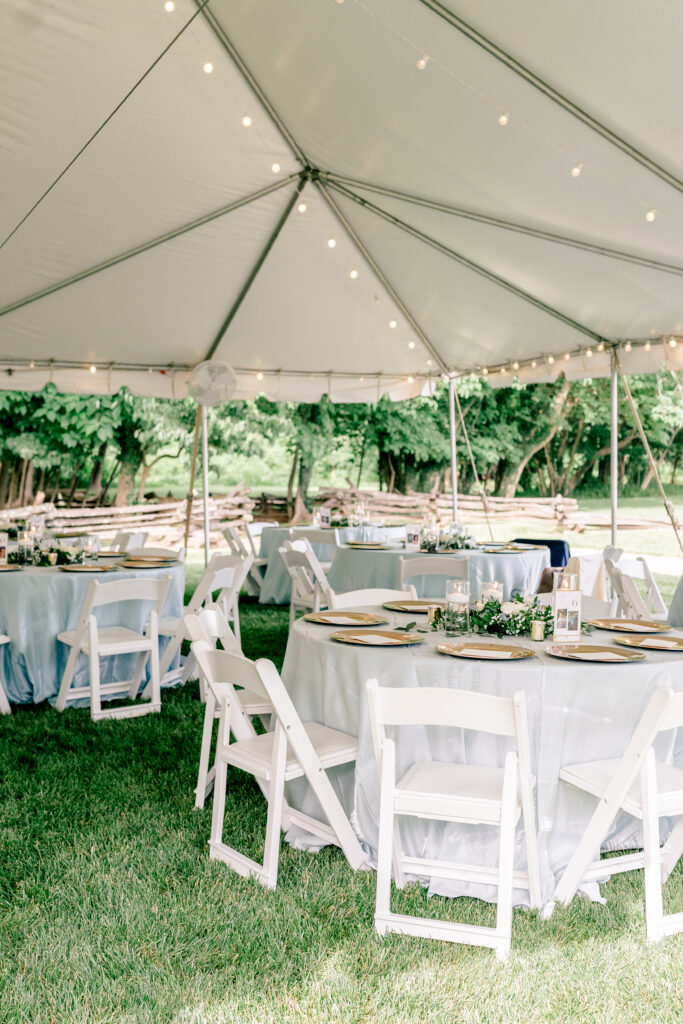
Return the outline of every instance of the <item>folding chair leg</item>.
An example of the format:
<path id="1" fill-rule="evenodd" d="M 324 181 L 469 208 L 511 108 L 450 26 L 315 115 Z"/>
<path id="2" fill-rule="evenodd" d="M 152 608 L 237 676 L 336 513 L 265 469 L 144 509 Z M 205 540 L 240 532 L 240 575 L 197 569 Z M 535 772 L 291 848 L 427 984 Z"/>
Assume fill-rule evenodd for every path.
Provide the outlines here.
<path id="1" fill-rule="evenodd" d="M 262 880 L 266 887 L 274 889 L 277 884 L 279 858 L 280 838 L 284 798 L 284 783 L 286 766 L 287 748 L 286 733 L 278 722 L 275 733 L 273 756 L 273 771 L 271 777 L 268 796 L 268 808 Z"/>
<path id="2" fill-rule="evenodd" d="M 129 698 L 134 701 L 138 697 L 145 666 L 148 659 L 149 653 L 145 651 L 140 653 L 136 659 L 134 671 L 131 680 L 129 688 Z M 152 677 L 150 672 L 150 678 L 141 695 L 142 699 L 149 699 L 152 695 L 153 688 L 152 683 Z"/>
<path id="3" fill-rule="evenodd" d="M 71 646 L 67 662 L 60 686 L 58 697 L 56 703 L 56 710 L 60 712 L 64 711 L 75 672 L 77 662 L 80 652 L 78 648 Z"/>
<path id="4" fill-rule="evenodd" d="M 517 756 L 515 752 L 509 752 L 506 757 L 501 808 L 497 917 L 496 924 L 497 941 L 495 947 L 497 959 L 506 960 L 510 950 L 512 913 L 515 830 L 515 823 L 517 804 L 517 781 L 518 775 Z"/>
<path id="5" fill-rule="evenodd" d="M 293 598 L 290 603 L 289 626 L 291 630 L 294 623 L 296 615 L 296 611 L 295 606 Z"/>
<path id="6" fill-rule="evenodd" d="M 643 805 L 644 871 L 646 933 L 648 941 L 655 941 L 662 936 L 663 911 L 661 873 L 659 827 L 657 806 L 656 768 L 654 750 L 650 747 L 641 776 L 641 797 Z"/>
<path id="7" fill-rule="evenodd" d="M 618 807 L 611 803 L 600 801 L 589 822 L 556 888 L 552 898 L 552 902 L 560 902 L 567 905 L 571 902 L 583 878 L 595 857 L 599 853 L 601 842 L 616 814 Z"/>
<path id="8" fill-rule="evenodd" d="M 11 714 L 11 710 L 9 702 L 3 686 L 0 681 L 0 714 Z"/>
<path id="9" fill-rule="evenodd" d="M 379 824 L 375 914 L 375 928 L 379 935 L 384 935 L 387 930 L 387 919 L 390 915 L 392 851 L 395 834 L 394 796 L 395 776 L 395 753 L 393 743 L 384 741 L 382 754 Z"/>
<path id="10" fill-rule="evenodd" d="M 232 609 L 233 615 L 233 631 L 238 645 L 241 650 L 241 642 L 240 623 L 238 602 L 236 598 Z"/>
<path id="11" fill-rule="evenodd" d="M 663 884 L 666 881 L 683 853 L 683 815 L 678 820 L 668 839 L 661 850 L 661 878 Z"/>
<path id="12" fill-rule="evenodd" d="M 100 681 L 100 673 L 99 656 L 98 651 L 91 648 L 89 658 L 90 686 L 91 693 L 90 698 L 90 705 L 91 717 L 94 721 L 102 716 Z"/>
<path id="13" fill-rule="evenodd" d="M 227 763 L 222 759 L 218 759 L 216 763 L 214 785 L 214 791 L 211 832 L 211 857 L 216 856 L 212 844 L 222 844 L 222 836 L 225 811 L 227 776 Z"/>
<path id="14" fill-rule="evenodd" d="M 151 697 L 151 703 L 153 707 L 160 707 L 161 703 L 160 686 L 160 671 L 159 654 L 158 633 L 153 641 L 152 646 L 149 656 Z"/>
<path id="15" fill-rule="evenodd" d="M 208 781 L 210 752 L 215 716 L 216 702 L 212 690 L 207 686 L 207 691 L 203 729 L 197 783 L 195 791 L 196 796 L 195 807 L 199 809 L 203 808 L 209 789 L 209 779 Z"/>

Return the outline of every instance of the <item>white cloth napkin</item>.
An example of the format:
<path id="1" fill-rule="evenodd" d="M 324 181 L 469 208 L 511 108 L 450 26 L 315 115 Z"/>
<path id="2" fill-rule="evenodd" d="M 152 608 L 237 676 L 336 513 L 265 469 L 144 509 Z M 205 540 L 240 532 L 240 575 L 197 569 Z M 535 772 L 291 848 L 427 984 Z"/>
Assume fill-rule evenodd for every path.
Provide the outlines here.
<path id="1" fill-rule="evenodd" d="M 590 661 L 600 661 L 611 662 L 618 661 L 620 662 L 625 660 L 625 655 L 621 654 L 618 652 L 606 652 L 593 653 L 587 652 L 572 652 L 571 658 Z"/>
<path id="2" fill-rule="evenodd" d="M 657 632 L 660 627 L 654 626 L 650 626 L 641 624 L 622 622 L 619 627 L 620 630 L 626 630 L 638 633 L 653 632 Z"/>
<path id="3" fill-rule="evenodd" d="M 331 624 L 348 625 L 359 625 L 358 619 L 351 617 L 340 615 L 336 615 L 334 616 L 325 616 L 325 621 Z"/>
<path id="4" fill-rule="evenodd" d="M 669 639 L 656 637 L 650 640 L 648 646 L 652 648 L 656 647 L 664 649 L 677 649 L 679 641 L 674 639 Z"/>
<path id="5" fill-rule="evenodd" d="M 354 634 L 353 640 L 375 646 L 376 645 L 396 645 L 401 642 L 396 638 L 387 637 L 378 635 L 373 635 L 364 637 L 360 634 Z"/>
<path id="6" fill-rule="evenodd" d="M 482 658 L 498 660 L 508 659 L 513 656 L 511 652 L 507 651 L 495 651 L 472 648 L 473 652 L 477 658 Z"/>

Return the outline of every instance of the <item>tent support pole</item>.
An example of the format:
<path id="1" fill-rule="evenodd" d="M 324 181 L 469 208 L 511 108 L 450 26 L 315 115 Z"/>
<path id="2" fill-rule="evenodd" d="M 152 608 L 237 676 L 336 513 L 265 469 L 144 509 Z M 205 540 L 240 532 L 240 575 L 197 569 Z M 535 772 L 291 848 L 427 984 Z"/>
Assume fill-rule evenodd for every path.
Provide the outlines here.
<path id="1" fill-rule="evenodd" d="M 663 486 L 656 461 L 653 456 L 636 406 L 626 377 L 622 369 L 616 349 L 613 349 L 613 358 L 628 402 L 632 412 L 637 430 L 644 448 L 666 510 L 672 525 L 680 548 L 683 553 L 683 541 L 679 532 L 680 526 L 678 522 L 673 504 L 668 499 Z"/>
<path id="2" fill-rule="evenodd" d="M 247 295 L 261 268 L 282 230 L 308 179 L 308 173 L 301 173 L 295 189 L 286 205 L 274 229 L 257 259 L 204 358 L 209 361 L 214 355 L 219 345 Z"/>
<path id="3" fill-rule="evenodd" d="M 184 539 L 184 544 L 186 551 L 189 544 L 189 538 L 191 526 L 191 517 L 194 498 L 194 488 L 199 437 L 201 420 L 201 409 L 198 404 L 196 413 L 191 464 L 190 480 L 187 498 L 186 511 L 186 517 Z"/>
<path id="4" fill-rule="evenodd" d="M 612 350 L 611 361 L 610 400 L 610 488 L 611 510 L 611 545 L 616 547 L 617 541 L 618 495 L 618 373 L 616 355 Z"/>
<path id="5" fill-rule="evenodd" d="M 204 543 L 204 554 L 205 566 L 207 566 L 210 558 L 210 532 L 209 509 L 209 471 L 208 448 L 207 406 L 201 406 L 202 450 L 203 501 Z"/>
<path id="6" fill-rule="evenodd" d="M 452 500 L 453 521 L 455 524 L 458 520 L 458 490 L 457 467 L 456 413 L 455 408 L 455 381 L 453 377 L 449 377 L 449 416 L 450 432 L 451 466 Z"/>

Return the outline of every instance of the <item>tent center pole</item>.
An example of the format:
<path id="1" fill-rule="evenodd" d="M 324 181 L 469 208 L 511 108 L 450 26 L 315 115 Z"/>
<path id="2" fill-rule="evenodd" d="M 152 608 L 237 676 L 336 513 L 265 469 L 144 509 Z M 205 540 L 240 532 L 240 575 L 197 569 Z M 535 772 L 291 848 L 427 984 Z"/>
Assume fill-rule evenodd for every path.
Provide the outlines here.
<path id="1" fill-rule="evenodd" d="M 616 355 L 613 350 L 611 354 L 610 401 L 610 489 L 611 511 L 611 544 L 616 547 L 617 541 L 618 495 L 618 371 Z"/>
<path id="2" fill-rule="evenodd" d="M 453 518 L 453 522 L 458 522 L 458 492 L 457 469 L 457 451 L 456 428 L 455 397 L 455 382 L 452 376 L 449 380 L 449 416 L 450 430 L 451 464 L 452 504 Z"/>
<path id="3" fill-rule="evenodd" d="M 210 558 L 210 533 L 209 510 L 209 471 L 208 448 L 207 410 L 206 406 L 201 406 L 202 446 L 203 501 L 204 539 L 204 552 L 205 566 L 207 566 Z"/>

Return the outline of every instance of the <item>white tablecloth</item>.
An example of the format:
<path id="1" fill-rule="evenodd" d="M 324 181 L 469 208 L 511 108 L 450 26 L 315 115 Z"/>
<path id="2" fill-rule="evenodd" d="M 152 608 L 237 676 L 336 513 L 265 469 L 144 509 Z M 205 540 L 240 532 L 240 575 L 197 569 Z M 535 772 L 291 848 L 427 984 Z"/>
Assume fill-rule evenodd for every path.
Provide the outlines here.
<path id="1" fill-rule="evenodd" d="M 295 537 L 297 533 L 306 529 L 306 527 L 284 527 L 275 526 L 264 528 L 261 535 L 260 557 L 269 559 L 265 574 L 260 596 L 260 603 L 284 604 L 289 602 L 291 597 L 291 586 L 290 579 L 277 549 L 289 538 L 291 528 Z M 366 525 L 367 526 L 338 528 L 340 542 L 357 541 L 398 542 L 405 539 L 406 531 L 405 526 L 388 526 Z M 335 548 L 333 544 L 325 545 L 314 544 L 314 551 L 320 560 L 326 562 L 331 561 L 335 555 Z"/>
<path id="2" fill-rule="evenodd" d="M 683 628 L 683 576 L 679 581 L 675 591 L 669 611 L 668 620 L 670 624 L 676 627 Z"/>
<path id="3" fill-rule="evenodd" d="M 0 573 L 0 632 L 9 635 L 11 643 L 0 648 L 0 669 L 4 686 L 11 702 L 36 703 L 56 698 L 69 651 L 68 647 L 57 640 L 59 632 L 76 629 L 90 581 L 95 578 L 103 582 L 144 575 L 158 577 L 171 575 L 171 584 L 163 612 L 167 616 L 182 616 L 184 592 L 184 565 L 177 564 L 161 569 L 120 570 L 103 573 L 69 573 L 56 568 L 23 568 L 19 571 Z M 139 631 L 149 615 L 149 602 L 135 601 L 124 604 L 104 606 L 95 612 L 100 625 L 122 624 Z M 101 659 L 102 682 L 125 678 L 131 655 Z M 74 685 L 84 685 L 88 679 L 87 660 L 83 655 L 79 660 Z M 162 639 L 160 649 L 168 642 Z"/>
<path id="4" fill-rule="evenodd" d="M 503 583 L 505 601 L 516 591 L 536 592 L 544 568 L 550 567 L 550 553 L 548 548 L 531 549 L 525 552 L 489 553 L 479 549 L 454 552 L 452 558 L 469 557 L 469 574 L 473 599 L 479 599 L 482 583 L 495 580 Z M 335 592 L 343 592 L 373 587 L 395 589 L 400 588 L 400 558 L 425 557 L 423 553 L 406 552 L 402 550 L 363 550 L 339 548 L 327 578 Z M 420 576 L 409 581 L 415 585 L 419 597 L 444 597 L 446 576 Z"/>
<path id="5" fill-rule="evenodd" d="M 329 640 L 331 628 L 299 620 L 290 635 L 283 672 L 284 681 L 303 720 L 314 720 L 357 736 L 360 746 L 356 770 L 344 769 L 334 777 L 344 804 L 375 865 L 378 832 L 379 788 L 369 726 L 364 684 L 370 676 L 387 686 L 444 686 L 509 696 L 520 688 L 526 693 L 536 790 L 543 898 L 549 898 L 595 806 L 593 799 L 558 782 L 560 767 L 580 761 L 620 756 L 649 695 L 656 686 L 666 684 L 683 691 L 683 655 L 649 651 L 643 662 L 622 665 L 578 663 L 555 659 L 543 652 L 546 645 L 524 640 L 509 641 L 533 648 L 538 656 L 527 661 L 500 662 L 459 660 L 436 653 L 435 646 L 443 634 L 426 634 L 426 642 L 419 647 L 376 648 L 342 645 Z M 413 760 L 424 759 L 502 765 L 506 746 L 500 738 L 438 727 L 400 730 L 397 768 L 399 776 Z M 404 849 L 411 854 L 466 862 L 497 863 L 499 833 L 495 828 L 445 824 L 409 819 L 402 826 Z M 638 822 L 620 814 L 606 844 L 611 850 L 642 846 Z M 432 883 L 432 891 L 451 896 L 468 894 L 495 900 L 494 887 L 469 885 L 441 879 Z M 675 736 L 667 732 L 658 737 L 657 756 L 683 766 L 683 736 L 674 749 Z M 300 781 L 290 795 L 294 803 L 316 813 L 314 798 Z M 319 841 L 294 829 L 287 837 L 296 844 L 315 848 Z M 517 833 L 516 866 L 525 867 L 522 826 Z M 610 644 L 613 634 L 596 631 L 589 642 Z M 407 623 L 409 617 L 387 613 L 392 625 Z M 516 903 L 527 902 L 527 892 L 515 892 Z"/>

